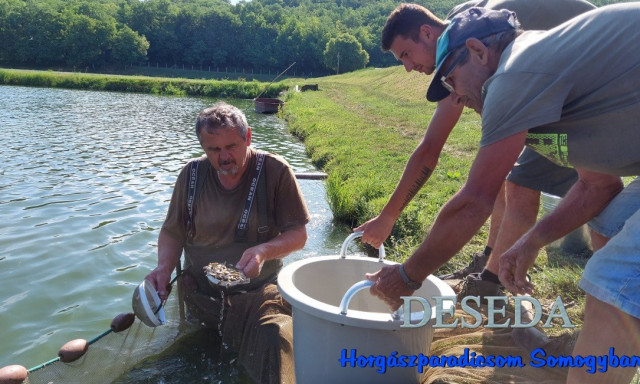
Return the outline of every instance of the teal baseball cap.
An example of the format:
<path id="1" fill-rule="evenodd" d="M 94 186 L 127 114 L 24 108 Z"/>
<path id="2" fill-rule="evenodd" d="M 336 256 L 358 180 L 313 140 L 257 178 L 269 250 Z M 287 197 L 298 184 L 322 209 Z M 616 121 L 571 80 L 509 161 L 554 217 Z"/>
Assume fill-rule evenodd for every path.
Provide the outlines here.
<path id="1" fill-rule="evenodd" d="M 460 13 L 451 19 L 448 25 L 437 41 L 436 54 L 436 70 L 427 92 L 426 97 L 428 101 L 435 102 L 440 101 L 448 96 L 449 92 L 442 84 L 442 65 L 455 50 L 465 45 L 467 39 L 472 38 L 482 39 L 489 36 L 516 28 L 516 17 L 515 13 L 506 9 L 496 10 L 491 10 L 477 7 L 473 7 Z"/>

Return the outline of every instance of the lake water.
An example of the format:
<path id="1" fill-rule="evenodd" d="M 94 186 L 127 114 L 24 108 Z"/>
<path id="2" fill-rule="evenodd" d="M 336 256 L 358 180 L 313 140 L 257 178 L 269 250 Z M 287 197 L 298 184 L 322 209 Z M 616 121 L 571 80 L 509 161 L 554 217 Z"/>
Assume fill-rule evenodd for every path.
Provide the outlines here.
<path id="1" fill-rule="evenodd" d="M 103 332 L 118 313 L 131 311 L 131 296 L 134 288 L 155 265 L 157 237 L 164 218 L 175 179 L 179 171 L 188 160 L 202 153 L 193 132 L 193 124 L 197 113 L 215 100 L 68 90 L 0 86 L 0 265 L 0 339 L 2 343 L 0 367 L 15 363 L 30 368 L 57 356 L 58 349 L 67 341 L 80 337 L 89 339 Z M 322 181 L 299 180 L 312 217 L 308 229 L 309 239 L 304 249 L 290 256 L 287 261 L 319 255 L 337 254 L 342 242 L 349 232 L 348 228 L 334 224 Z M 253 130 L 253 146 L 284 155 L 296 173 L 316 171 L 305 154 L 303 145 L 287 133 L 285 122 L 276 116 L 255 114 L 250 100 L 227 100 L 245 111 Z"/>

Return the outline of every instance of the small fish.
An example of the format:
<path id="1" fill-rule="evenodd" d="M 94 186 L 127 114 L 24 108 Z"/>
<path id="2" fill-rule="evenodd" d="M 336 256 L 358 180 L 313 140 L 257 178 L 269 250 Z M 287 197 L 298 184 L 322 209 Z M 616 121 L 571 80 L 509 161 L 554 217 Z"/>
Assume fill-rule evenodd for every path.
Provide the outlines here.
<path id="1" fill-rule="evenodd" d="M 218 285 L 228 286 L 246 283 L 249 279 L 245 276 L 243 272 L 230 265 L 221 263 L 213 262 L 202 268 L 209 278 L 209 280 Z"/>

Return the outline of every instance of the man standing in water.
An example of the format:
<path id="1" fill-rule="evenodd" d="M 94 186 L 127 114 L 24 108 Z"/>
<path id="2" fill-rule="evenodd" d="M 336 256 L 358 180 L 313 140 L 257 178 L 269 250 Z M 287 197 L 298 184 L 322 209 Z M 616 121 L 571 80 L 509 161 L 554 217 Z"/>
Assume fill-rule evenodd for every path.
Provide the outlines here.
<path id="1" fill-rule="evenodd" d="M 508 176 L 493 208 L 487 245 L 481 254 L 473 254 L 471 263 L 467 267 L 440 278 L 449 279 L 464 279 L 459 296 L 498 296 L 503 294 L 498 277 L 498 258 L 491 255 L 500 255 L 534 224 L 538 214 L 540 191 L 563 197 L 578 178 L 575 170 L 557 165 L 531 150 L 526 148 Z M 463 106 L 447 98 L 439 101 L 424 138 L 413 153 L 397 186 L 389 201 L 379 215 L 355 229 L 364 231 L 362 241 L 377 247 L 390 235 L 394 222 L 402 211 L 428 179 L 436 165 L 443 146 L 462 113 Z M 408 72 L 415 70 L 429 75 L 435 69 L 436 41 L 448 24 L 435 16 L 429 10 L 417 4 L 401 4 L 389 16 L 382 32 L 382 49 L 393 53 L 396 58 L 401 61 Z M 582 13 L 595 9 L 593 5 L 583 0 L 475 0 L 459 5 L 450 12 L 448 19 L 473 6 L 515 11 L 525 30 L 546 30 Z M 406 275 L 408 283 L 412 276 Z"/>
<path id="2" fill-rule="evenodd" d="M 185 298 L 191 316 L 211 327 L 219 328 L 220 314 L 224 309 L 223 341 L 239 353 L 239 361 L 257 383 L 282 383 L 294 380 L 291 319 L 291 308 L 281 297 L 274 282 L 282 265 L 281 259 L 292 252 L 303 248 L 307 238 L 306 227 L 310 217 L 291 168 L 281 157 L 251 148 L 251 130 L 243 113 L 237 108 L 220 101 L 198 114 L 195 126 L 196 135 L 205 153 L 203 157 L 192 161 L 184 167 L 176 182 L 166 219 L 159 234 L 158 245 L 158 266 L 145 278 L 152 283 L 163 300 L 167 298 L 170 275 L 179 262 L 183 249 L 185 254 L 183 282 L 186 289 Z M 211 286 L 202 268 L 212 262 L 231 264 L 242 272 L 251 281 L 228 289 Z"/>

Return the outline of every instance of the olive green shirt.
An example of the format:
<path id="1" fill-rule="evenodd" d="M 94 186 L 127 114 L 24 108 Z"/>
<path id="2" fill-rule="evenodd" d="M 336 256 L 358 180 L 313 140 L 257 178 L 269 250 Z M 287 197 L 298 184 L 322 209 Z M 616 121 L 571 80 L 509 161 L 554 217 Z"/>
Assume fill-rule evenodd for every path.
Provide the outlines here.
<path id="1" fill-rule="evenodd" d="M 175 185 L 168 212 L 162 229 L 182 244 L 187 250 L 191 246 L 221 248 L 234 242 L 237 226 L 246 201 L 257 157 L 255 149 L 250 148 L 251 155 L 247 169 L 240 182 L 235 188 L 228 190 L 221 185 L 214 167 L 209 167 L 202 189 L 198 191 L 194 207 L 193 227 L 194 231 L 193 238 L 187 238 L 187 229 L 186 224 L 188 216 L 187 202 L 189 177 L 188 173 L 189 165 L 185 166 L 179 175 Z M 292 170 L 282 157 L 272 154 L 266 154 L 262 177 L 266 177 L 269 237 L 273 238 L 288 229 L 308 223 L 310 218 L 306 205 Z M 256 201 L 254 203 L 249 218 L 248 242 L 256 244 L 258 223 Z"/>

